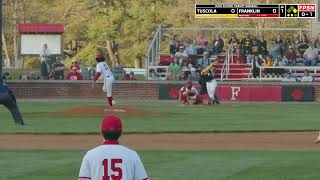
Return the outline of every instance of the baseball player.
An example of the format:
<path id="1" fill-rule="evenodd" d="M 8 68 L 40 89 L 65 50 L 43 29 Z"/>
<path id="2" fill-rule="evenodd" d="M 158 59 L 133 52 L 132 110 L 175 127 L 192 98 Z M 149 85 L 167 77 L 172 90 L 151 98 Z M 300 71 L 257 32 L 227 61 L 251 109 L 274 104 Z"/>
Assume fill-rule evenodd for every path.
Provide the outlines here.
<path id="1" fill-rule="evenodd" d="M 196 101 L 196 98 L 199 93 L 198 92 L 196 88 L 192 85 L 192 81 L 191 80 L 187 80 L 189 81 L 186 81 L 185 86 L 181 87 L 180 91 L 179 92 L 179 102 L 181 102 L 183 104 L 189 104 L 189 100 L 192 99 Z"/>
<path id="2" fill-rule="evenodd" d="M 78 180 L 89 180 L 87 179 L 96 180 L 148 180 L 148 177 L 138 154 L 134 151 L 126 147 L 119 144 L 118 140 L 122 133 L 122 124 L 121 120 L 117 117 L 113 116 L 108 116 L 102 121 L 101 130 L 102 135 L 104 139 L 103 144 L 87 152 L 83 159 L 80 169 Z"/>
<path id="3" fill-rule="evenodd" d="M 207 92 L 209 96 L 209 97 L 212 102 L 209 101 L 209 104 L 220 104 L 220 103 L 215 93 L 217 85 L 217 82 L 214 77 L 214 64 L 215 66 L 217 62 L 216 60 L 215 62 L 216 58 L 214 58 L 212 63 L 207 67 L 201 71 L 200 75 L 199 84 L 202 86 L 200 95 L 201 94 L 205 94 L 205 92 Z"/>
<path id="4" fill-rule="evenodd" d="M 0 106 L 1 104 L 3 105 L 10 111 L 14 120 L 16 124 L 21 125 L 25 125 L 18 107 L 16 101 L 16 99 L 12 91 L 8 86 L 4 84 L 2 78 L 0 78 Z"/>
<path id="5" fill-rule="evenodd" d="M 101 75 L 102 75 L 104 80 L 103 91 L 106 92 L 107 96 L 108 103 L 111 108 L 115 102 L 112 97 L 112 85 L 114 80 L 114 76 L 111 70 L 108 65 L 105 61 L 105 57 L 101 54 L 97 54 L 96 57 L 97 64 L 96 67 L 96 75 L 94 79 L 93 80 L 93 86 L 95 86 L 95 81 L 98 80 Z"/>

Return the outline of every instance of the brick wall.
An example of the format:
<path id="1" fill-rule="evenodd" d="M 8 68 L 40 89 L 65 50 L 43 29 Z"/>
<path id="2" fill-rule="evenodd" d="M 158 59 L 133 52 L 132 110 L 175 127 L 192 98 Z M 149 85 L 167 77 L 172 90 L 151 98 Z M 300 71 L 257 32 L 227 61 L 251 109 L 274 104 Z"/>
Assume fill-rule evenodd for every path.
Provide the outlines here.
<path id="1" fill-rule="evenodd" d="M 102 84 L 98 82 L 95 89 L 91 87 L 91 82 L 54 82 L 38 81 L 36 82 L 10 82 L 8 83 L 18 98 L 98 98 L 106 96 L 102 89 Z M 113 87 L 113 95 L 115 98 L 128 99 L 137 99 L 141 98 L 148 99 L 158 99 L 159 89 L 159 84 L 153 83 L 141 83 L 124 82 L 120 83 L 115 83 Z"/>
<path id="2" fill-rule="evenodd" d="M 97 83 L 97 88 L 95 89 L 91 88 L 91 81 L 11 81 L 7 82 L 13 90 L 18 98 L 98 98 L 105 97 L 105 95 L 102 91 L 102 83 Z M 161 84 L 181 84 L 184 82 L 167 82 L 161 81 L 157 82 L 153 81 L 115 81 L 113 88 L 113 96 L 118 99 L 159 99 L 159 88 Z M 281 83 L 267 82 L 263 83 L 259 82 L 219 82 L 219 85 L 223 84 L 226 85 L 243 85 L 241 86 L 248 85 L 262 86 L 266 85 L 270 86 L 293 85 L 307 85 L 314 86 L 315 96 L 315 100 L 320 101 L 320 83 L 315 83 L 311 84 L 309 83 L 305 84 L 301 83 Z"/>

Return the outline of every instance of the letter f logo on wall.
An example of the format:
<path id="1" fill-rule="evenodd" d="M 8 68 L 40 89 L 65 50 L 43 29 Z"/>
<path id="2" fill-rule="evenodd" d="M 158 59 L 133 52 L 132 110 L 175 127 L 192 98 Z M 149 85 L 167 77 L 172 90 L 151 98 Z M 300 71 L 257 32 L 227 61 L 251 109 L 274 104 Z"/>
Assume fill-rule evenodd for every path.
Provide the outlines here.
<path id="1" fill-rule="evenodd" d="M 232 91 L 232 95 L 231 100 L 238 100 L 236 98 L 238 95 L 240 91 L 240 87 L 231 87 Z"/>

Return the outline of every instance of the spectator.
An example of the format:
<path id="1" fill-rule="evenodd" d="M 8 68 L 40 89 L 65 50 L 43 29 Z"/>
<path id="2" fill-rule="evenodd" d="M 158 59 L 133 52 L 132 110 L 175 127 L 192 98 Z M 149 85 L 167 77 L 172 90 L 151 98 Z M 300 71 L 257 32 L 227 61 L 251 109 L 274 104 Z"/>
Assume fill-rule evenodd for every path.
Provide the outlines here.
<path id="1" fill-rule="evenodd" d="M 284 55 L 284 40 L 283 42 L 281 34 L 278 34 L 276 39 L 276 43 L 279 45 L 281 57 L 282 56 Z"/>
<path id="2" fill-rule="evenodd" d="M 240 44 L 240 42 L 237 38 L 235 33 L 233 33 L 232 32 L 231 37 L 228 42 L 229 46 L 233 47 L 232 48 L 232 50 L 235 54 L 237 48 Z"/>
<path id="3" fill-rule="evenodd" d="M 191 41 L 193 40 L 188 39 L 187 42 L 189 42 L 185 45 L 187 45 L 186 48 L 186 53 L 189 55 L 197 55 L 197 50 L 193 42 Z"/>
<path id="4" fill-rule="evenodd" d="M 246 34 L 245 38 L 242 39 L 241 44 L 241 49 L 242 59 L 245 60 L 246 60 L 245 54 L 246 56 L 247 52 L 250 53 L 252 52 L 252 40 L 249 34 Z"/>
<path id="5" fill-rule="evenodd" d="M 11 80 L 12 79 L 9 72 L 5 72 L 2 77 L 4 80 Z"/>
<path id="6" fill-rule="evenodd" d="M 190 63 L 186 63 L 188 62 L 184 61 L 181 68 L 181 78 L 184 80 L 190 80 L 191 78 L 191 72 L 192 64 Z"/>
<path id="7" fill-rule="evenodd" d="M 180 79 L 181 65 L 178 60 L 179 59 L 175 57 L 174 60 L 174 62 L 170 64 L 169 69 L 169 70 L 171 74 L 171 79 L 174 80 L 178 80 Z"/>
<path id="8" fill-rule="evenodd" d="M 149 76 L 148 80 L 161 80 L 157 75 L 154 69 L 151 69 L 149 72 Z"/>
<path id="9" fill-rule="evenodd" d="M 292 66 L 296 65 L 296 57 L 297 59 L 296 53 L 293 46 L 289 46 L 289 48 L 287 52 L 285 54 L 284 58 L 286 58 L 288 63 L 286 64 L 289 65 L 294 65 Z"/>
<path id="10" fill-rule="evenodd" d="M 246 62 L 244 63 L 250 63 L 251 64 L 253 60 L 254 56 L 255 55 L 251 54 L 253 53 L 248 50 L 246 50 L 245 55 L 244 55 L 246 59 Z"/>
<path id="11" fill-rule="evenodd" d="M 196 38 L 196 42 L 197 54 L 201 54 L 206 51 L 208 50 L 208 39 L 204 36 L 204 32 L 200 32 L 200 35 Z"/>
<path id="12" fill-rule="evenodd" d="M 72 69 L 72 71 L 67 75 L 67 79 L 70 80 L 83 80 L 83 78 L 81 74 L 76 70 L 78 69 Z"/>
<path id="13" fill-rule="evenodd" d="M 57 61 L 53 63 L 52 66 L 52 70 L 54 73 L 54 79 L 57 80 L 63 80 L 65 79 L 64 74 L 65 69 L 66 69 L 65 65 L 61 63 L 60 59 L 57 56 L 56 60 Z"/>
<path id="14" fill-rule="evenodd" d="M 212 54 L 215 55 L 219 54 L 223 52 L 224 44 L 223 38 L 222 40 L 219 34 L 216 34 L 215 38 L 212 43 Z"/>
<path id="15" fill-rule="evenodd" d="M 127 74 L 126 70 L 123 70 L 123 78 L 121 79 L 126 80 L 130 79 L 129 78 L 129 74 Z"/>
<path id="16" fill-rule="evenodd" d="M 34 73 L 35 72 L 30 72 L 28 76 L 27 77 L 28 80 L 37 80 L 41 78 Z"/>
<path id="17" fill-rule="evenodd" d="M 307 38 L 306 35 L 304 35 L 301 37 L 301 41 L 298 41 L 297 48 L 298 46 L 298 50 L 301 55 L 303 55 L 305 51 L 308 47 L 308 43 L 309 43 Z"/>
<path id="18" fill-rule="evenodd" d="M 267 41 L 265 40 L 263 35 L 262 34 L 258 40 L 258 44 L 260 44 L 262 53 L 263 56 L 261 56 L 260 57 L 261 60 L 262 58 L 264 55 L 268 54 L 267 45 Z"/>
<path id="19" fill-rule="evenodd" d="M 314 42 L 314 47 L 320 49 L 320 33 L 318 33 L 317 37 Z"/>
<path id="20" fill-rule="evenodd" d="M 182 65 L 183 61 L 187 60 L 188 56 L 189 55 L 185 52 L 184 47 L 185 46 L 180 46 L 179 49 L 179 51 L 175 53 L 175 57 L 177 57 L 179 61 L 180 65 L 181 63 Z"/>
<path id="21" fill-rule="evenodd" d="M 178 40 L 176 35 L 174 35 L 172 40 L 170 42 L 170 53 L 172 56 L 177 52 L 178 52 L 180 46 L 180 42 Z"/>
<path id="22" fill-rule="evenodd" d="M 263 63 L 260 65 L 263 66 L 268 67 L 273 66 L 273 62 L 270 56 L 269 55 L 265 56 L 265 58 L 263 59 Z M 269 74 L 273 73 L 273 70 L 268 68 L 269 69 L 265 69 L 264 72 L 265 74 Z"/>
<path id="23" fill-rule="evenodd" d="M 233 63 L 238 63 L 236 64 L 243 63 L 244 62 L 242 58 L 240 46 L 239 45 L 236 49 L 235 56 L 233 56 Z"/>
<path id="24" fill-rule="evenodd" d="M 45 44 L 44 43 L 43 48 L 40 54 L 40 57 L 44 57 L 46 59 L 50 58 L 51 54 L 51 53 L 49 49 L 47 44 Z"/>
<path id="25" fill-rule="evenodd" d="M 96 72 L 96 71 L 92 66 L 89 70 L 89 80 L 94 80 Z"/>
<path id="26" fill-rule="evenodd" d="M 49 74 L 51 70 L 50 71 L 50 66 L 47 58 L 41 57 L 41 75 L 43 80 L 48 80 L 49 78 Z"/>
<path id="27" fill-rule="evenodd" d="M 272 59 L 274 61 L 279 61 L 281 58 L 281 45 L 278 43 L 277 43 L 276 39 L 273 39 L 272 41 L 272 45 L 269 51 L 269 55 Z"/>
<path id="28" fill-rule="evenodd" d="M 285 40 L 284 45 L 284 54 L 283 54 L 284 56 L 286 52 L 288 52 L 290 46 L 294 45 L 293 44 L 290 38 L 288 36 Z"/>
<path id="29" fill-rule="evenodd" d="M 80 73 L 80 65 L 79 67 L 78 63 L 76 59 L 74 59 L 73 58 L 72 63 L 70 67 L 70 71 L 73 72 L 73 70 L 74 70 L 79 73 Z"/>
<path id="30" fill-rule="evenodd" d="M 260 75 L 260 69 L 259 67 L 261 63 L 262 63 L 260 58 L 258 57 L 260 56 L 254 56 L 252 67 L 252 73 L 254 78 L 259 77 Z"/>
<path id="31" fill-rule="evenodd" d="M 135 77 L 135 76 L 134 72 L 130 72 L 128 80 L 137 80 Z"/>
<path id="32" fill-rule="evenodd" d="M 291 75 L 291 72 L 287 72 L 285 75 L 285 76 L 282 80 L 282 81 L 289 82 L 296 82 L 296 78 Z"/>
<path id="33" fill-rule="evenodd" d="M 301 80 L 301 82 L 310 82 L 314 81 L 314 80 L 313 76 L 309 75 L 309 73 L 307 69 L 304 71 L 304 74 Z"/>
<path id="34" fill-rule="evenodd" d="M 201 66 L 203 68 L 207 67 L 211 62 L 210 58 L 209 60 L 209 56 L 208 52 L 205 51 L 203 54 L 203 57 L 202 58 L 198 60 L 198 66 Z"/>
<path id="35" fill-rule="evenodd" d="M 304 54 L 303 55 L 304 59 L 305 58 L 304 62 L 303 62 L 305 66 L 315 66 L 317 63 L 317 61 L 319 49 L 314 48 L 313 43 L 309 43 L 309 48 L 305 50 Z"/>

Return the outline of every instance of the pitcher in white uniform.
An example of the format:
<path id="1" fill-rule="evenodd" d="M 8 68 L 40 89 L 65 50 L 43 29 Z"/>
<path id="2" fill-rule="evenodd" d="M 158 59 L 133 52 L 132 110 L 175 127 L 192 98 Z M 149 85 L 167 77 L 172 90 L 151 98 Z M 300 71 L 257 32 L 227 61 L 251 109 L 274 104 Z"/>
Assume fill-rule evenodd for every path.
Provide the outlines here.
<path id="1" fill-rule="evenodd" d="M 122 133 L 122 124 L 121 120 L 117 117 L 113 116 L 108 116 L 102 121 L 101 130 L 104 140 L 103 144 L 87 152 L 83 159 L 80 169 L 78 180 L 140 180 L 148 180 L 147 174 L 138 154 L 134 151 L 126 147 L 119 144 L 118 140 Z"/>
<path id="2" fill-rule="evenodd" d="M 93 81 L 94 81 L 95 84 L 96 79 L 97 81 L 102 74 L 104 80 L 104 84 L 102 90 L 107 93 L 107 98 L 109 106 L 112 107 L 113 104 L 115 104 L 115 102 L 112 97 L 112 87 L 114 80 L 114 76 L 110 68 L 106 62 L 105 61 L 105 57 L 101 54 L 97 54 L 96 57 L 97 64 L 96 67 L 96 75 Z"/>

